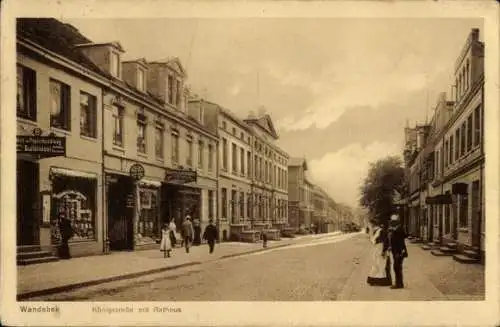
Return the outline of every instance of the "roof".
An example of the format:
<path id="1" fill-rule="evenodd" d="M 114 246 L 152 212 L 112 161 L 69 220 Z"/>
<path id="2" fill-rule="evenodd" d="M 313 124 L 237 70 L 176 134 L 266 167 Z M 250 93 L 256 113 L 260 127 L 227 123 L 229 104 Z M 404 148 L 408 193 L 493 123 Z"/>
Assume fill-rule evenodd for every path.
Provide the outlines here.
<path id="1" fill-rule="evenodd" d="M 71 25 L 63 23 L 53 18 L 18 18 L 16 28 L 18 37 L 31 41 L 42 47 L 81 65 L 92 71 L 110 78 L 110 74 L 101 69 L 95 64 L 78 49 L 74 47 L 77 44 L 88 43 L 92 42 Z"/>
<path id="2" fill-rule="evenodd" d="M 271 118 L 269 114 L 264 114 L 263 116 L 254 118 L 248 118 L 243 120 L 247 123 L 254 124 L 258 126 L 270 134 L 273 138 L 277 139 L 280 137 L 279 136 L 275 128 Z"/>
<path id="3" fill-rule="evenodd" d="M 294 167 L 297 166 L 303 166 L 304 170 L 306 170 L 308 169 L 307 162 L 305 158 L 301 158 L 293 157 L 295 158 L 290 158 L 288 162 L 288 166 Z"/>
<path id="4" fill-rule="evenodd" d="M 186 76 L 187 74 L 179 58 L 171 56 L 172 57 L 167 57 L 167 58 L 155 61 L 151 61 L 150 64 L 154 64 L 167 65 L 171 67 L 172 67 L 172 64 L 176 64 L 179 71 L 182 75 Z"/>
<path id="5" fill-rule="evenodd" d="M 97 43 L 89 42 L 81 44 L 74 44 L 75 47 L 83 48 L 87 47 L 106 46 L 111 46 L 123 53 L 125 52 L 125 51 L 121 44 L 117 41 L 115 41 L 111 42 Z"/>

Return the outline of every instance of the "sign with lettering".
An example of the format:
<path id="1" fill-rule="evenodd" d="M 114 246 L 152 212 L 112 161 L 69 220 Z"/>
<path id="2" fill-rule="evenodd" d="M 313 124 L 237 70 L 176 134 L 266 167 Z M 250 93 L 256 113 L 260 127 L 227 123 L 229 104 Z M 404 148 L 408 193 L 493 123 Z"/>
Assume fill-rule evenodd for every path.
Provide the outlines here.
<path id="1" fill-rule="evenodd" d="M 165 179 L 167 182 L 184 183 L 196 182 L 197 180 L 197 172 L 194 170 L 187 170 L 173 169 L 167 168 L 166 170 L 166 174 Z"/>
<path id="2" fill-rule="evenodd" d="M 128 194 L 126 198 L 126 207 L 129 208 L 133 208 L 135 207 L 136 199 L 135 194 Z"/>
<path id="3" fill-rule="evenodd" d="M 130 168 L 129 172 L 131 177 L 138 181 L 139 180 L 140 180 L 144 177 L 145 173 L 144 167 L 142 165 L 138 164 L 133 164 Z"/>
<path id="4" fill-rule="evenodd" d="M 65 137 L 49 136 L 17 136 L 17 154 L 29 154 L 36 155 L 40 157 L 47 157 L 66 156 L 66 141 Z"/>

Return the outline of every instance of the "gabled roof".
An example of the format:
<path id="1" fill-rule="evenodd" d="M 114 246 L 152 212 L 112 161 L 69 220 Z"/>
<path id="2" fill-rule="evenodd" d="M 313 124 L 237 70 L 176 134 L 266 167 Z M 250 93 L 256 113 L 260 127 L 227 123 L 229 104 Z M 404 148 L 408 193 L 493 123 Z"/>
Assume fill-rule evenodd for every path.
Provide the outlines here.
<path id="1" fill-rule="evenodd" d="M 302 166 L 304 170 L 308 170 L 307 162 L 305 158 L 299 158 L 295 157 L 289 159 L 288 164 L 289 167 L 298 167 Z"/>
<path id="2" fill-rule="evenodd" d="M 264 130 L 270 135 L 274 138 L 278 140 L 279 136 L 275 128 L 271 118 L 269 114 L 264 114 L 263 116 L 255 118 L 248 118 L 244 120 L 246 122 L 250 124 L 254 124 L 258 126 Z"/>
<path id="3" fill-rule="evenodd" d="M 149 62 L 152 64 L 164 64 L 178 71 L 181 75 L 186 76 L 187 74 L 179 58 L 177 57 L 168 57 L 166 58 L 161 60 Z"/>
<path id="4" fill-rule="evenodd" d="M 125 52 L 125 51 L 120 42 L 116 41 L 112 41 L 114 42 L 109 42 L 97 43 L 89 42 L 81 44 L 75 44 L 74 47 L 84 48 L 87 47 L 106 46 L 111 46 L 115 48 L 117 50 L 123 53 Z"/>
<path id="5" fill-rule="evenodd" d="M 110 75 L 101 69 L 95 64 L 78 49 L 74 47 L 77 44 L 93 42 L 79 32 L 76 28 L 71 25 L 63 23 L 53 18 L 19 18 L 16 25 L 17 37 L 21 39 L 27 40 L 32 42 L 69 60 L 81 65 L 96 73 L 109 77 Z"/>

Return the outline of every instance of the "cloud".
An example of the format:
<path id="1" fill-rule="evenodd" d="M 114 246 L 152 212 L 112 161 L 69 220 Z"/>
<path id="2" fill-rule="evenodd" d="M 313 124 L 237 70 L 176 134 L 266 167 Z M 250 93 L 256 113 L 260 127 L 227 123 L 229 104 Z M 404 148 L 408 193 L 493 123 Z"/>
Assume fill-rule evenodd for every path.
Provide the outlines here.
<path id="1" fill-rule="evenodd" d="M 356 206 L 358 205 L 356 201 L 359 197 L 359 188 L 369 168 L 369 163 L 390 155 L 401 155 L 402 150 L 398 144 L 379 142 L 375 141 L 364 146 L 360 143 L 352 143 L 342 148 L 335 152 L 330 152 L 318 159 L 309 160 L 309 169 L 312 180 L 327 191 L 333 199 L 339 202 L 344 202 L 350 205 Z"/>

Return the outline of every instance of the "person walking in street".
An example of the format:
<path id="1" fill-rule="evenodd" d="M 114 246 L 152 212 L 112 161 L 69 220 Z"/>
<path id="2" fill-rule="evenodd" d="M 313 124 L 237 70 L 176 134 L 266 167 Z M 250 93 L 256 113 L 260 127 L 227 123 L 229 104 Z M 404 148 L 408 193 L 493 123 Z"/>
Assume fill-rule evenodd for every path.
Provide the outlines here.
<path id="1" fill-rule="evenodd" d="M 262 233 L 263 248 L 267 248 L 267 243 L 268 239 L 267 234 L 265 230 L 263 230 Z"/>
<path id="2" fill-rule="evenodd" d="M 373 229 L 373 233 L 371 240 L 373 244 L 372 257 L 372 266 L 369 274 L 367 278 L 367 283 L 372 286 L 390 286 L 392 283 L 390 271 L 390 261 L 388 253 L 388 243 L 386 227 L 381 224 Z"/>
<path id="3" fill-rule="evenodd" d="M 74 231 L 71 225 L 71 224 L 70 220 L 65 217 L 61 217 L 59 222 L 59 226 L 61 237 L 61 242 L 59 254 L 62 259 L 69 259 L 71 258 L 69 246 L 69 239 L 74 236 Z"/>
<path id="4" fill-rule="evenodd" d="M 170 257 L 171 250 L 172 248 L 172 244 L 170 236 L 171 231 L 168 224 L 164 222 L 164 224 L 161 231 L 162 232 L 162 236 L 160 246 L 160 251 L 164 252 L 164 258 Z"/>
<path id="5" fill-rule="evenodd" d="M 175 248 L 177 241 L 175 233 L 176 233 L 176 225 L 174 220 L 173 217 L 170 221 L 169 226 L 169 235 L 172 247 L 173 248 Z"/>
<path id="6" fill-rule="evenodd" d="M 193 221 L 194 237 L 193 241 L 193 245 L 197 246 L 201 244 L 201 226 L 200 221 L 198 218 L 194 218 Z"/>
<path id="7" fill-rule="evenodd" d="M 193 227 L 193 225 L 191 221 L 191 216 L 187 215 L 183 223 L 182 228 L 182 234 L 184 246 L 186 250 L 186 253 L 189 253 L 191 243 L 193 239 L 194 232 Z"/>
<path id="8" fill-rule="evenodd" d="M 408 253 L 405 242 L 406 235 L 400 222 L 400 219 L 398 215 L 392 215 L 390 221 L 391 226 L 389 238 L 390 241 L 389 246 L 392 253 L 393 261 L 393 267 L 395 275 L 395 284 L 390 288 L 397 289 L 404 288 L 403 277 L 403 264 L 404 258 L 408 258 Z"/>
<path id="9" fill-rule="evenodd" d="M 207 225 L 203 234 L 203 239 L 206 240 L 209 246 L 209 253 L 213 253 L 215 244 L 218 234 L 217 228 L 216 227 L 213 223 L 213 219 L 210 219 L 208 225 Z"/>

